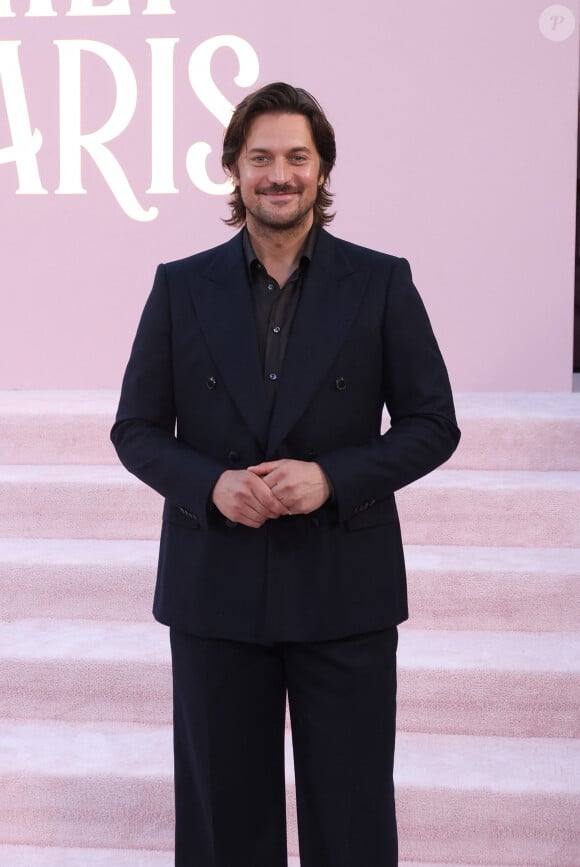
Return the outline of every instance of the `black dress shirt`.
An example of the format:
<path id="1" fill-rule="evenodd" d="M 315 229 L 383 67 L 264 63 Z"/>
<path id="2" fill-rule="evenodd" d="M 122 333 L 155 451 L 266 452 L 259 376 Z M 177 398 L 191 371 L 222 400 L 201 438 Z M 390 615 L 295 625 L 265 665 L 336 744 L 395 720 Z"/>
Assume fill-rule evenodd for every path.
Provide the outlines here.
<path id="1" fill-rule="evenodd" d="M 301 288 L 314 251 L 318 233 L 318 226 L 314 223 L 305 241 L 298 266 L 282 286 L 268 274 L 266 269 L 257 257 L 252 247 L 249 235 L 246 228 L 243 235 L 243 245 L 248 271 L 260 358 L 264 375 L 265 388 L 272 408 L 274 403 L 280 378 L 283 374 L 283 364 L 292 324 L 299 300 Z"/>

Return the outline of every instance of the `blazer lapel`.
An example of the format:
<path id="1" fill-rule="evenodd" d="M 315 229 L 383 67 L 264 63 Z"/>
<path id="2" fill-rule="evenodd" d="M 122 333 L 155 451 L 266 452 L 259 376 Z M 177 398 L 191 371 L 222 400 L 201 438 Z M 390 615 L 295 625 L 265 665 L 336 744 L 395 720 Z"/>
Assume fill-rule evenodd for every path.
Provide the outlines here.
<path id="1" fill-rule="evenodd" d="M 249 428 L 263 449 L 266 442 L 269 422 L 269 408 L 260 366 L 255 325 L 241 239 L 239 235 L 219 248 L 201 277 L 196 276 L 191 286 L 191 294 L 201 327 L 211 355 L 218 369 L 220 377 Z"/>
<path id="2" fill-rule="evenodd" d="M 368 276 L 358 273 L 356 285 L 350 278 L 356 269 L 349 260 L 343 244 L 321 229 L 309 270 L 301 290 L 301 296 L 293 324 L 271 422 L 267 448 L 267 455 L 274 453 L 298 419 L 316 392 L 346 336 L 360 306 Z"/>

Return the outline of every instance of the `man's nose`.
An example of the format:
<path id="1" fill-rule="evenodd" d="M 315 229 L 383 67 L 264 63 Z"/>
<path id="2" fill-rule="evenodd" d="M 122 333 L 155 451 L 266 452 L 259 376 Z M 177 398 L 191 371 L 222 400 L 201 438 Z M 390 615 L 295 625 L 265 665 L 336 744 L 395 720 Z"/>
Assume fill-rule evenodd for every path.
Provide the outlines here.
<path id="1" fill-rule="evenodd" d="M 271 180 L 278 184 L 283 184 L 288 182 L 290 176 L 289 169 L 287 162 L 284 158 L 281 157 L 273 160 L 271 167 Z"/>

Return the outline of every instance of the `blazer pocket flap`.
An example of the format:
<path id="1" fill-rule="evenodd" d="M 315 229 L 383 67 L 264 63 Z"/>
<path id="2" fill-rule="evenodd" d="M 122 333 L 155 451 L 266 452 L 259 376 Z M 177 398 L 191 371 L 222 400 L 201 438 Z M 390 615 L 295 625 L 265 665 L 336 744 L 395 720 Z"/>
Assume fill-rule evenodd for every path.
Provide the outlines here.
<path id="1" fill-rule="evenodd" d="M 396 508 L 393 496 L 376 503 L 372 506 L 362 511 L 346 520 L 346 525 L 349 530 L 355 530 L 390 524 L 396 521 Z"/>

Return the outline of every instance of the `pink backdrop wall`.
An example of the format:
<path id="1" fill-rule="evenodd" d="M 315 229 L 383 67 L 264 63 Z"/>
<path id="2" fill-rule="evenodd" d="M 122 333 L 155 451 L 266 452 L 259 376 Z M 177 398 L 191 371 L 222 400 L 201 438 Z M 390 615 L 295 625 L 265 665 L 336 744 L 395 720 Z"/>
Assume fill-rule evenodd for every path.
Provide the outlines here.
<path id="1" fill-rule="evenodd" d="M 138 318 L 157 264 L 224 241 L 232 234 L 219 220 L 227 213 L 224 197 L 206 190 L 224 181 L 218 158 L 227 109 L 253 87 L 279 78 L 307 87 L 320 99 L 336 128 L 339 156 L 333 179 L 337 212 L 332 231 L 357 242 L 409 258 L 458 390 L 567 390 L 571 388 L 579 0 L 555 6 L 542 0 L 364 0 L 357 2 L 299 0 L 274 9 L 254 0 L 201 4 L 177 0 L 0 0 L 0 230 L 1 246 L 0 388 L 118 387 Z M 205 165 L 199 156 L 202 142 L 213 149 Z"/>

